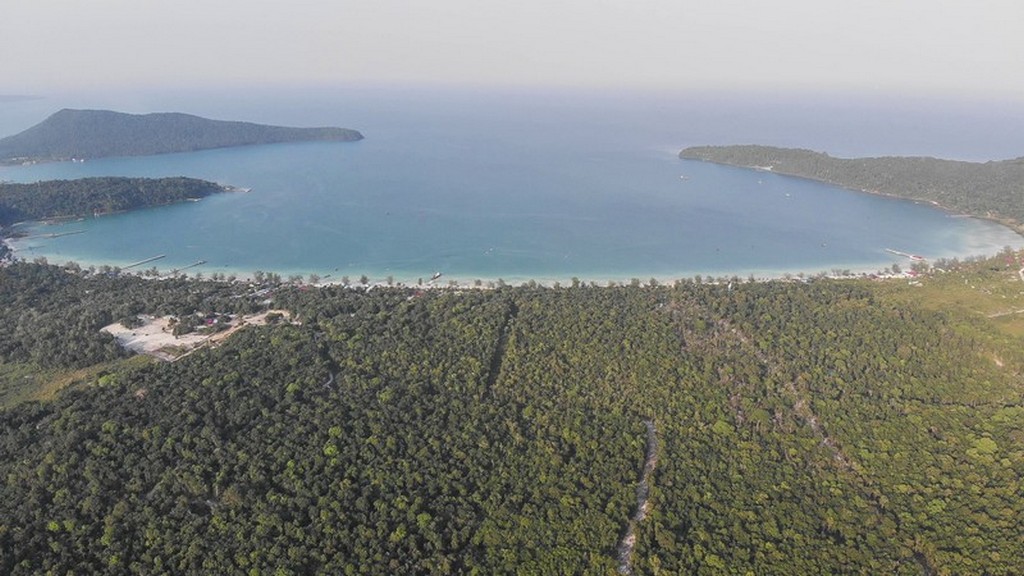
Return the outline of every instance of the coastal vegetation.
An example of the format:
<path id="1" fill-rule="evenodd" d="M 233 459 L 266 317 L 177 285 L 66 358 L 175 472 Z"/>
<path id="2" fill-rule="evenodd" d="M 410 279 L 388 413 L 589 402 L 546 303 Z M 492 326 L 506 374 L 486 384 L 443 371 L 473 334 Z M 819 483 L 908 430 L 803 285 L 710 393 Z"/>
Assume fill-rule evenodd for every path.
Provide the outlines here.
<path id="1" fill-rule="evenodd" d="M 70 180 L 55 180 L 30 183 L 0 183 L 0 227 L 27 220 L 62 219 L 117 212 L 199 199 L 215 193 L 227 191 L 231 189 L 212 182 L 187 177 L 153 178 L 93 177 Z"/>
<path id="2" fill-rule="evenodd" d="M 157 281 L 28 263 L 0 268 L 0 386 L 8 405 L 0 414 L 0 573 L 98 573 L 392 574 L 397 573 L 743 573 L 1012 574 L 1024 572 L 1021 532 L 1024 425 L 1022 375 L 1020 253 L 1008 251 L 986 261 L 945 263 L 914 281 L 814 280 L 803 282 L 682 281 L 672 285 L 546 288 L 530 285 L 483 290 L 342 287 L 168 279 Z M 129 357 L 100 327 L 140 315 L 249 314 L 270 306 L 290 311 L 299 322 L 244 328 L 223 343 L 169 363 Z M 630 555 L 619 554 L 626 539 L 633 541 Z"/>
<path id="3" fill-rule="evenodd" d="M 705 146 L 686 148 L 679 153 L 680 158 L 708 161 L 733 166 L 762 169 L 777 173 L 811 179 L 857 190 L 934 203 L 955 212 L 997 220 L 1024 232 L 1024 158 L 980 163 L 921 157 L 835 158 L 824 153 L 807 150 L 754 145 L 729 146 Z"/>
<path id="4" fill-rule="evenodd" d="M 139 115 L 103 110 L 84 110 L 62 109 L 42 122 L 20 133 L 0 139 L 0 163 L 14 164 L 121 156 L 134 156 L 184 152 L 216 148 L 289 142 L 318 141 L 354 141 L 364 137 L 356 130 L 332 127 L 302 128 L 274 126 L 245 122 L 212 120 L 182 113 L 156 113 Z"/>

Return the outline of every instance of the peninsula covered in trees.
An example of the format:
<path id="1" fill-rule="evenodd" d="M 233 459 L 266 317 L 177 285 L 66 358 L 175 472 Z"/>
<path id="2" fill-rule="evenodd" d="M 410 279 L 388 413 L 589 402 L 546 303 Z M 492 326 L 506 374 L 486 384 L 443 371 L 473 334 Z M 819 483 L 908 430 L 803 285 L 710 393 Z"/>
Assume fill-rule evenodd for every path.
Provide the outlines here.
<path id="1" fill-rule="evenodd" d="M 121 156 L 138 156 L 250 145 L 310 141 L 355 141 L 364 137 L 356 130 L 333 127 L 303 128 L 272 126 L 245 122 L 212 120 L 182 113 L 157 113 L 136 115 L 103 110 L 84 110 L 62 109 L 37 125 L 17 134 L 0 139 L 0 163 L 12 164 Z"/>
<path id="2" fill-rule="evenodd" d="M 1024 442 L 1021 252 L 1007 251 L 983 262 L 951 263 L 915 281 L 707 282 L 698 278 L 671 285 L 541 288 L 530 285 L 484 290 L 361 289 L 135 277 L 21 262 L 0 269 L 0 475 L 0 572 L 13 575 L 53 573 L 479 574 L 1019 574 L 1023 572 Z M 129 355 L 102 328 L 114 322 L 136 326 L 140 316 L 177 318 L 253 314 L 269 306 L 290 312 L 292 321 L 243 328 L 224 342 L 166 363 Z"/>
<path id="3" fill-rule="evenodd" d="M 183 177 L 154 178 L 106 177 L 93 177 L 81 179 L 43 181 L 32 183 L 0 183 L 0 229 L 20 221 L 69 218 L 124 211 L 199 199 L 215 193 L 232 191 L 234 188 L 198 179 Z"/>
<path id="4" fill-rule="evenodd" d="M 922 157 L 834 158 L 825 153 L 808 150 L 753 145 L 689 147 L 679 153 L 680 158 L 708 161 L 726 165 L 767 170 L 776 173 L 811 179 L 848 188 L 897 197 L 931 202 L 951 211 L 993 219 L 1024 233 L 1024 158 L 979 163 Z"/>

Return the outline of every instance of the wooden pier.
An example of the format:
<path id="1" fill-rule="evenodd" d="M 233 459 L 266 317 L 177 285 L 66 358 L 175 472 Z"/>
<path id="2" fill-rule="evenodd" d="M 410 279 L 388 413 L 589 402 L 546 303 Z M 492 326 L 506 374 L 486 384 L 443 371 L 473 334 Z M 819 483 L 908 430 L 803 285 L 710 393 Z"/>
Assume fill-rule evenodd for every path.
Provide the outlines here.
<path id="1" fill-rule="evenodd" d="M 132 268 L 151 262 L 165 258 L 166 256 L 164 253 L 159 255 L 142 260 L 125 266 L 120 269 L 125 270 Z"/>

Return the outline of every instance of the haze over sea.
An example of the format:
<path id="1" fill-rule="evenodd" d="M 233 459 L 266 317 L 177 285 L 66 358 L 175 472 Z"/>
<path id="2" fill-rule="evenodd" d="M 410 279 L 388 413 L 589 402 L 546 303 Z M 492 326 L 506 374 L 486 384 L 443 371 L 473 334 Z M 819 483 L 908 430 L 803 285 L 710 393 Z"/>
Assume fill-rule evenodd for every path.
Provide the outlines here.
<path id="1" fill-rule="evenodd" d="M 85 233 L 15 242 L 20 257 L 121 266 L 164 253 L 155 265 L 164 271 L 206 260 L 191 272 L 310 274 L 416 282 L 440 271 L 447 278 L 562 281 L 575 277 L 600 281 L 721 275 L 760 276 L 839 269 L 872 270 L 907 261 L 886 252 L 886 247 L 934 258 L 991 253 L 1005 246 L 1023 247 L 1024 239 L 1007 229 L 986 221 L 956 217 L 928 206 L 850 191 L 782 176 L 677 159 L 678 150 L 690 145 L 752 143 L 809 148 L 840 156 L 906 155 L 985 160 L 1024 156 L 1019 135 L 1024 129 L 1024 105 L 860 98 L 836 96 L 790 97 L 665 94 L 413 89 L 396 87 L 322 88 L 313 89 L 52 96 L 40 100 L 0 102 L 0 135 L 14 134 L 63 107 L 112 109 L 127 112 L 181 111 L 211 118 L 300 126 L 343 126 L 363 131 L 363 142 L 290 144 L 215 150 L 183 154 L 0 168 L 0 180 L 25 182 L 104 175 L 197 177 L 253 189 L 249 194 L 225 194 L 190 203 L 55 225 L 28 225 L 29 234 Z"/>

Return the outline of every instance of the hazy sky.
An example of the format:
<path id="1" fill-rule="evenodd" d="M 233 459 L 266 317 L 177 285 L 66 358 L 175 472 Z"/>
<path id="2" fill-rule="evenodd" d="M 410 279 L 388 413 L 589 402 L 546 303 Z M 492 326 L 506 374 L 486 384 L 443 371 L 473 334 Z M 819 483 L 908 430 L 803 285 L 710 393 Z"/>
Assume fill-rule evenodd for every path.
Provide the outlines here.
<path id="1" fill-rule="evenodd" d="M 504 85 L 608 86 L 676 89 L 813 90 L 853 89 L 872 92 L 902 92 L 1024 98 L 1024 1 L 1005 0 L 421 0 L 9 0 L 0 13 L 0 93 L 40 93 L 54 89 L 100 87 L 299 82 L 334 83 L 363 82 Z"/>

